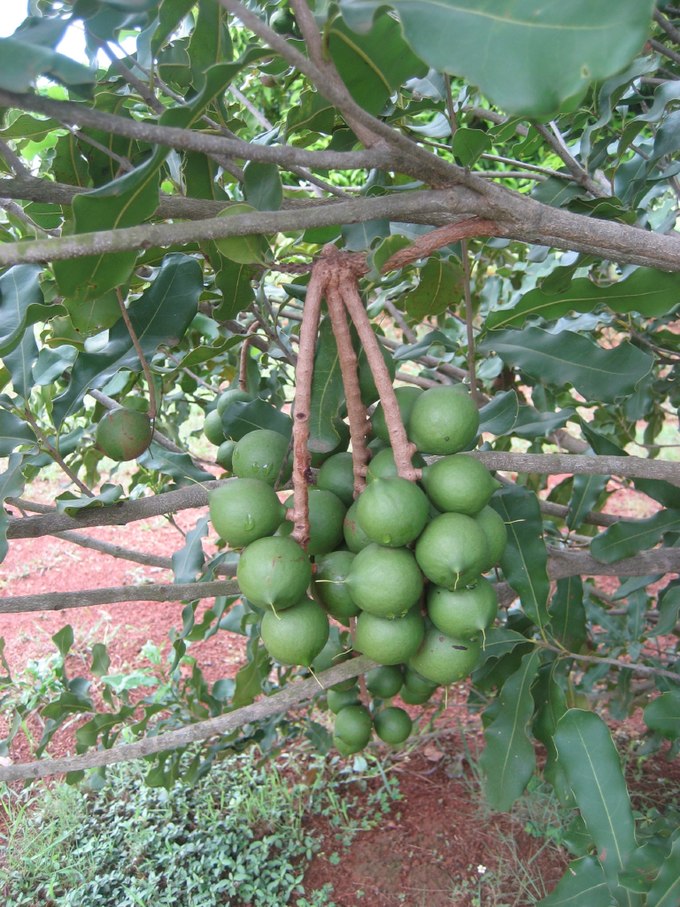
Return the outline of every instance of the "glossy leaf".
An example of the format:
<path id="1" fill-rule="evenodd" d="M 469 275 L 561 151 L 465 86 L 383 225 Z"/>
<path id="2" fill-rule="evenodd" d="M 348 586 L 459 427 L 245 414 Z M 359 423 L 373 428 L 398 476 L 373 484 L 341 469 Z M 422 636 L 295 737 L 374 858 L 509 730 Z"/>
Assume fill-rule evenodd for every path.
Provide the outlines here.
<path id="1" fill-rule="evenodd" d="M 236 684 L 231 704 L 231 708 L 239 708 L 250 704 L 262 691 L 262 682 L 268 676 L 272 662 L 264 646 L 258 643 L 255 648 L 249 661 L 237 673 L 235 679 Z"/>
<path id="2" fill-rule="evenodd" d="M 662 864 L 657 876 L 654 880 L 647 896 L 646 907 L 673 907 L 680 902 L 680 833 L 676 830 L 669 855 Z"/>
<path id="3" fill-rule="evenodd" d="M 24 462 L 23 456 L 18 453 L 11 453 L 7 461 L 7 467 L 5 471 L 0 473 L 0 564 L 5 558 L 8 550 L 7 537 L 7 528 L 9 521 L 9 515 L 6 510 L 4 504 L 7 498 L 20 496 L 24 490 L 25 481 L 22 469 Z"/>
<path id="4" fill-rule="evenodd" d="M 470 168 L 478 159 L 482 154 L 489 151 L 492 146 L 491 138 L 484 132 L 478 129 L 474 129 L 461 127 L 454 133 L 451 144 L 452 150 L 455 156 L 463 167 Z"/>
<path id="5" fill-rule="evenodd" d="M 204 71 L 213 64 L 232 59 L 232 44 L 228 26 L 228 13 L 217 0 L 202 0 L 198 7 L 196 21 L 189 45 L 188 50 L 195 82 L 202 79 Z"/>
<path id="6" fill-rule="evenodd" d="M 283 199 L 283 191 L 281 179 L 277 165 L 251 161 L 244 167 L 244 191 L 247 202 L 256 209 L 274 211 L 280 209 Z"/>
<path id="7" fill-rule="evenodd" d="M 560 720 L 554 736 L 560 764 L 566 775 L 582 816 L 600 854 L 606 876 L 613 894 L 615 892 L 619 873 L 626 868 L 626 861 L 636 847 L 634 820 L 628 792 L 619 757 L 606 724 L 595 713 L 571 708 Z M 638 902 L 630 898 L 630 904 Z"/>
<path id="8" fill-rule="evenodd" d="M 526 328 L 522 330 L 493 331 L 478 347 L 483 352 L 495 351 L 507 365 L 518 366 L 530 376 L 546 384 L 561 387 L 569 383 L 587 399 L 614 402 L 617 398 L 634 393 L 640 381 L 649 374 L 654 361 L 650 355 L 625 341 L 610 349 L 604 349 L 582 335 L 569 331 L 552 334 L 538 328 Z"/>
<path id="9" fill-rule="evenodd" d="M 647 705 L 643 712 L 644 720 L 648 727 L 666 737 L 673 739 L 680 737 L 680 690 L 673 689 L 663 693 Z"/>
<path id="10" fill-rule="evenodd" d="M 583 583 L 580 577 L 566 577 L 557 581 L 556 590 L 550 605 L 551 631 L 555 639 L 568 650 L 574 652 L 579 652 L 586 640 L 587 632 L 587 626 L 586 613 L 584 605 L 584 594 Z"/>
<path id="11" fill-rule="evenodd" d="M 480 433 L 489 433 L 497 436 L 507 434 L 514 428 L 519 412 L 519 400 L 517 394 L 513 389 L 495 395 L 487 404 L 480 408 Z"/>
<path id="12" fill-rule="evenodd" d="M 431 315 L 439 315 L 446 311 L 449 307 L 453 309 L 460 303 L 462 297 L 461 268 L 454 263 L 433 255 L 427 262 L 420 272 L 420 280 L 418 286 L 406 294 L 403 300 L 407 314 L 412 318 L 419 321 Z"/>
<path id="13" fill-rule="evenodd" d="M 680 510 L 663 510 L 646 519 L 636 520 L 620 520 L 595 537 L 591 543 L 590 549 L 593 557 L 603 563 L 612 563 L 654 546 L 658 543 L 664 533 L 680 530 Z"/>
<path id="14" fill-rule="evenodd" d="M 486 328 L 493 329 L 522 326 L 528 318 L 539 318 L 546 320 L 554 320 L 572 312 L 589 312 L 602 305 L 618 313 L 638 312 L 646 317 L 661 315 L 671 310 L 677 301 L 680 290 L 680 275 L 639 267 L 628 278 L 605 287 L 598 286 L 585 277 L 573 280 L 567 289 L 561 292 L 551 293 L 541 286 L 526 293 L 512 309 L 490 312 L 486 322 Z"/>
<path id="15" fill-rule="evenodd" d="M 41 46 L 22 39 L 23 33 L 19 31 L 14 37 L 0 38 L 0 88 L 10 92 L 21 93 L 29 91 L 35 84 L 39 76 L 48 76 L 67 85 L 84 88 L 94 83 L 94 72 L 87 67 L 56 51 L 49 47 Z"/>
<path id="16" fill-rule="evenodd" d="M 171 253 L 165 257 L 153 283 L 129 308 L 130 319 L 145 355 L 150 358 L 161 344 L 173 345 L 183 336 L 197 311 L 198 299 L 203 289 L 202 270 L 194 259 L 179 253 Z M 79 404 L 88 389 L 102 386 L 122 368 L 140 371 L 142 367 L 124 322 L 120 320 L 111 330 L 106 348 L 96 353 L 81 353 L 75 361 L 68 389 L 54 401 L 55 426 L 59 427 L 63 421 Z"/>
<path id="17" fill-rule="evenodd" d="M 4 363 L 10 373 L 13 388 L 16 394 L 25 400 L 29 398 L 34 382 L 33 375 L 33 366 L 37 360 L 39 351 L 35 338 L 33 329 L 29 328 L 25 332 L 19 344 L 10 352 L 4 356 Z"/>
<path id="18" fill-rule="evenodd" d="M 326 39 L 330 55 L 354 100 L 369 112 L 378 115 L 394 90 L 412 76 L 424 76 L 427 72 L 427 67 L 411 50 L 404 38 L 399 23 L 383 10 L 366 32 L 359 33 L 353 31 L 338 17 L 326 28 Z"/>
<path id="19" fill-rule="evenodd" d="M 252 270 L 250 266 L 235 262 L 220 255 L 220 266 L 215 276 L 215 285 L 222 295 L 222 300 L 213 313 L 215 318 L 221 321 L 232 319 L 254 302 L 254 292 L 252 284 Z"/>
<path id="20" fill-rule="evenodd" d="M 77 496 L 70 492 L 66 492 L 56 498 L 55 502 L 57 511 L 71 516 L 75 516 L 82 511 L 96 509 L 116 503 L 124 496 L 124 488 L 118 484 L 104 483 L 98 494 L 93 496 Z"/>
<path id="21" fill-rule="evenodd" d="M 592 82 L 602 80 L 622 69 L 640 49 L 645 41 L 653 9 L 653 0 L 623 0 L 617 7 L 617 17 L 612 17 L 609 3 L 580 0 L 567 4 L 541 4 L 533 0 L 510 0 L 501 6 L 493 0 L 390 0 L 389 5 L 398 12 L 407 39 L 416 53 L 434 69 L 463 77 L 475 84 L 496 104 L 508 112 L 534 117 L 546 117 L 555 113 L 569 100 L 581 96 Z M 353 28 L 366 28 L 377 9 L 384 5 L 384 0 L 341 0 L 342 13 Z"/>
<path id="22" fill-rule="evenodd" d="M 158 170 L 165 154 L 158 152 L 144 164 L 132 171 L 95 190 L 77 195 L 73 202 L 74 222 L 74 233 L 82 233 L 116 229 L 140 224 L 155 211 L 159 200 L 159 175 Z M 62 294 L 80 300 L 99 297 L 108 291 L 125 283 L 131 272 L 138 253 L 132 252 L 105 253 L 54 263 L 54 271 Z"/>
<path id="23" fill-rule="evenodd" d="M 659 598 L 658 608 L 659 612 L 659 618 L 654 628 L 647 634 L 651 636 L 665 635 L 674 632 L 680 616 L 680 585 L 670 585 Z"/>
<path id="24" fill-rule="evenodd" d="M 309 423 L 310 443 L 310 450 L 318 454 L 328 453 L 336 449 L 341 439 L 338 427 L 345 401 L 345 395 L 340 366 L 338 351 L 330 319 L 325 316 L 320 325 L 318 339 L 314 359 Z"/>
<path id="25" fill-rule="evenodd" d="M 0 409 L 0 457 L 7 457 L 18 447 L 24 445 L 36 445 L 36 437 L 30 426 L 26 421 L 7 411 Z"/>
<path id="26" fill-rule="evenodd" d="M 535 768 L 535 757 L 533 745 L 528 735 L 528 729 L 534 710 L 534 701 L 530 690 L 535 681 L 541 654 L 536 650 L 524 656 L 519 670 L 506 680 L 499 695 L 498 715 L 484 730 L 486 745 L 478 761 L 484 775 L 484 793 L 491 807 L 498 810 L 507 810 L 523 791 Z"/>
<path id="27" fill-rule="evenodd" d="M 172 566 L 175 583 L 189 583 L 195 581 L 205 562 L 205 554 L 202 544 L 202 540 L 208 533 L 208 517 L 199 517 L 195 527 L 187 532 L 185 536 L 185 544 L 172 555 Z"/>
<path id="28" fill-rule="evenodd" d="M 505 522 L 508 533 L 508 542 L 501 560 L 501 567 L 508 582 L 519 595 L 525 613 L 540 629 L 549 622 L 547 607 L 549 588 L 547 572 L 547 554 L 542 535 L 543 529 L 541 514 L 536 496 L 521 486 L 510 486 L 502 489 L 492 497 L 491 504 Z"/>
<path id="29" fill-rule="evenodd" d="M 552 893 L 537 903 L 536 907 L 600 907 L 611 907 L 611 893 L 602 866 L 598 860 L 590 856 L 586 856 L 571 863 L 564 875 Z"/>
<path id="30" fill-rule="evenodd" d="M 567 527 L 571 530 L 577 529 L 581 524 L 585 516 L 594 509 L 606 487 L 609 477 L 605 476 L 579 474 L 573 477 L 572 493 L 568 503 L 569 512 L 566 519 Z"/>
<path id="31" fill-rule="evenodd" d="M 4 356 L 20 343 L 24 335 L 26 328 L 42 320 L 46 320 L 64 311 L 61 307 L 45 305 L 39 281 L 41 269 L 33 265 L 18 265 L 9 269 L 0 276 L 0 356 Z"/>
<path id="32" fill-rule="evenodd" d="M 251 402 L 237 401 L 226 408 L 221 420 L 226 436 L 238 441 L 245 434 L 254 430 L 264 428 L 276 431 L 287 437 L 291 437 L 292 427 L 292 418 L 264 400 L 257 399 Z"/>

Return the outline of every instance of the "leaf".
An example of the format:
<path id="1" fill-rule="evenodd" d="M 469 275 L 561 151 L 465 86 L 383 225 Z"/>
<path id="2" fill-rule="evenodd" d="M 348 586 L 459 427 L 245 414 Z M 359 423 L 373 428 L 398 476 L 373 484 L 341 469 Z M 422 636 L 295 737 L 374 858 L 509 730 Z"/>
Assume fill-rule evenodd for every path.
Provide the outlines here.
<path id="1" fill-rule="evenodd" d="M 620 520 L 596 536 L 591 542 L 590 549 L 592 556 L 601 563 L 611 563 L 633 555 L 641 551 L 655 546 L 666 532 L 680 530 L 680 510 L 662 510 L 649 518 L 638 520 Z"/>
<path id="2" fill-rule="evenodd" d="M 617 398 L 634 393 L 640 381 L 649 374 L 653 364 L 653 357 L 625 341 L 610 349 L 603 349 L 589 339 L 570 331 L 562 331 L 555 335 L 538 328 L 531 327 L 520 330 L 494 331 L 478 346 L 481 352 L 496 352 L 505 364 L 519 367 L 529 375 L 545 384 L 562 387 L 569 383 L 587 399 L 613 403 Z"/>
<path id="3" fill-rule="evenodd" d="M 446 311 L 449 307 L 454 308 L 460 300 L 462 295 L 461 272 L 460 266 L 434 255 L 427 262 L 420 272 L 420 280 L 418 286 L 406 294 L 403 300 L 407 314 L 412 318 L 419 321 L 430 315 L 439 315 Z"/>
<path id="4" fill-rule="evenodd" d="M 64 310 L 59 306 L 45 306 L 39 280 L 42 269 L 33 265 L 16 265 L 0 276 L 0 356 L 4 356 L 20 343 L 24 335 L 26 328 L 40 321 L 49 319 L 58 314 L 63 314 Z"/>
<path id="5" fill-rule="evenodd" d="M 537 903 L 535 907 L 593 907 L 610 907 L 611 901 L 611 893 L 602 866 L 598 860 L 590 856 L 586 856 L 571 863 L 557 886 L 551 894 Z"/>
<path id="6" fill-rule="evenodd" d="M 326 316 L 321 321 L 314 358 L 309 425 L 310 441 L 310 450 L 321 454 L 336 450 L 341 439 L 338 427 L 345 401 L 345 395 L 340 366 L 339 356 L 330 318 Z"/>
<path id="7" fill-rule="evenodd" d="M 511 652 L 516 646 L 527 644 L 528 642 L 527 638 L 520 633 L 503 627 L 492 627 L 484 633 L 481 657 L 478 663 L 478 668 L 485 664 L 489 660 L 495 658 L 499 658 Z"/>
<path id="8" fill-rule="evenodd" d="M 196 22 L 192 32 L 188 50 L 195 84 L 202 80 L 204 71 L 213 64 L 231 59 L 233 52 L 232 44 L 228 26 L 228 13 L 221 5 L 218 0 L 204 0 L 198 5 Z"/>
<path id="9" fill-rule="evenodd" d="M 535 495 L 520 486 L 504 487 L 493 496 L 490 503 L 503 519 L 508 531 L 508 543 L 501 559 L 501 567 L 508 582 L 519 595 L 524 610 L 528 617 L 541 629 L 549 622 L 547 607 L 549 584 L 547 573 L 547 551 L 542 537 L 543 527 L 539 505 Z"/>
<path id="10" fill-rule="evenodd" d="M 500 4 L 495 0 L 389 0 L 389 5 L 399 14 L 406 38 L 415 52 L 434 69 L 463 77 L 478 86 L 494 104 L 508 112 L 538 118 L 546 118 L 555 113 L 569 101 L 582 95 L 591 83 L 605 79 L 622 69 L 639 51 L 646 39 L 654 4 L 652 0 L 621 0 L 617 6 L 617 16 L 612 18 L 610 5 L 582 0 L 576 3 L 538 3 L 534 0 L 513 0 Z M 377 9 L 385 5 L 385 0 L 341 0 L 341 10 L 347 22 L 355 29 L 366 29 Z"/>
<path id="11" fill-rule="evenodd" d="M 72 625 L 67 625 L 62 628 L 54 635 L 52 636 L 52 640 L 63 658 L 65 659 L 74 642 L 74 635 Z"/>
<path id="12" fill-rule="evenodd" d="M 181 253 L 172 253 L 165 256 L 155 279 L 142 296 L 131 304 L 128 310 L 131 322 L 146 357 L 151 358 L 160 345 L 174 346 L 179 342 L 197 312 L 198 300 L 203 288 L 202 270 L 196 260 Z M 140 362 L 122 318 L 110 331 L 107 347 L 95 353 L 80 353 L 74 365 L 67 390 L 54 400 L 54 417 L 57 428 L 77 408 L 85 393 L 92 387 L 101 387 L 123 367 L 137 372 L 141 370 Z"/>
<path id="13" fill-rule="evenodd" d="M 186 533 L 184 546 L 172 554 L 172 566 L 175 583 L 189 583 L 195 581 L 198 574 L 205 562 L 205 554 L 200 540 L 208 534 L 208 517 L 199 517 L 195 527 Z"/>
<path id="14" fill-rule="evenodd" d="M 33 87 L 39 76 L 48 76 L 67 85 L 77 87 L 91 85 L 95 80 L 95 73 L 87 67 L 50 48 L 31 43 L 27 40 L 22 40 L 24 33 L 19 31 L 16 37 L 0 38 L 0 88 L 10 92 L 23 93 Z"/>
<path id="15" fill-rule="evenodd" d="M 579 474 L 573 477 L 572 493 L 568 503 L 569 510 L 566 520 L 567 527 L 571 530 L 577 529 L 582 523 L 584 518 L 596 505 L 606 487 L 609 477 L 603 476 Z"/>
<path id="16" fill-rule="evenodd" d="M 528 735 L 528 728 L 534 712 L 534 702 L 530 690 L 536 678 L 541 654 L 536 650 L 523 657 L 520 669 L 506 680 L 500 692 L 498 716 L 484 731 L 486 746 L 478 761 L 484 775 L 484 793 L 491 807 L 498 810 L 507 810 L 522 793 L 535 768 L 535 755 L 533 745 Z"/>
<path id="17" fill-rule="evenodd" d="M 154 442 L 138 459 L 138 463 L 146 469 L 151 470 L 170 477 L 176 481 L 178 485 L 208 481 L 214 479 L 214 475 L 203 469 L 194 462 L 189 454 L 171 451 Z"/>
<path id="18" fill-rule="evenodd" d="M 283 199 L 283 189 L 278 168 L 275 164 L 263 163 L 249 160 L 244 169 L 244 191 L 247 202 L 258 210 L 267 210 L 274 211 L 280 209 Z"/>
<path id="19" fill-rule="evenodd" d="M 0 563 L 5 559 L 8 550 L 7 539 L 7 528 L 9 521 L 9 516 L 4 506 L 5 499 L 13 497 L 19 497 L 24 489 L 25 481 L 22 471 L 24 460 L 23 455 L 13 452 L 9 457 L 6 470 L 0 474 Z"/>
<path id="20" fill-rule="evenodd" d="M 591 312 L 599 306 L 606 306 L 618 313 L 638 312 L 646 317 L 662 315 L 671 310 L 676 303 L 680 289 L 680 275 L 644 268 L 638 268 L 627 278 L 606 287 L 600 287 L 587 278 L 579 278 L 572 281 L 568 288 L 552 293 L 542 286 L 527 292 L 513 308 L 490 312 L 486 320 L 486 329 L 495 329 L 521 326 L 529 318 L 539 317 L 544 320 L 554 320 L 572 312 Z"/>
<path id="21" fill-rule="evenodd" d="M 135 226 L 146 220 L 157 209 L 159 198 L 159 167 L 167 153 L 166 149 L 157 152 L 146 162 L 133 170 L 97 189 L 76 195 L 72 204 L 74 219 L 74 233 L 86 233 Z M 102 296 L 105 292 L 126 283 L 139 253 L 134 250 L 129 252 L 109 253 L 81 257 L 71 260 L 54 262 L 54 272 L 62 294 L 81 301 Z"/>
<path id="22" fill-rule="evenodd" d="M 646 907 L 673 907 L 680 902 L 680 834 L 677 830 L 674 835 L 670 853 L 664 861 L 647 895 Z"/>
<path id="23" fill-rule="evenodd" d="M 560 642 L 563 647 L 572 652 L 579 652 L 586 640 L 587 634 L 587 622 L 584 601 L 583 583 L 580 577 L 568 577 L 557 580 L 556 589 L 550 607 L 550 626 L 553 637 Z"/>
<path id="24" fill-rule="evenodd" d="M 508 434 L 514 426 L 519 412 L 519 399 L 515 390 L 509 390 L 496 395 L 479 410 L 480 422 L 479 433 L 489 433 L 497 436 Z"/>
<path id="25" fill-rule="evenodd" d="M 95 643 L 92 648 L 92 655 L 91 672 L 96 676 L 101 677 L 106 674 L 110 666 L 110 659 L 107 648 L 103 643 Z"/>
<path id="26" fill-rule="evenodd" d="M 634 820 L 628 792 L 617 752 L 606 724 L 595 713 L 571 708 L 560 720 L 555 735 L 555 739 L 560 765 L 564 771 L 588 830 L 594 841 L 612 892 L 616 893 L 618 874 L 625 869 L 628 857 L 636 848 Z"/>
<path id="27" fill-rule="evenodd" d="M 326 28 L 325 37 L 330 55 L 354 100 L 370 113 L 378 115 L 394 91 L 408 79 L 414 76 L 424 76 L 427 72 L 427 67 L 411 50 L 404 38 L 398 22 L 383 10 L 377 17 L 374 24 L 368 23 L 368 30 L 360 35 L 353 31 L 338 17 Z"/>
<path id="28" fill-rule="evenodd" d="M 254 302 L 254 293 L 252 285 L 253 272 L 250 266 L 241 264 L 220 256 L 221 266 L 215 276 L 215 285 L 222 295 L 222 300 L 213 313 L 215 318 L 220 321 L 224 321 L 232 319 Z"/>
<path id="29" fill-rule="evenodd" d="M 663 591 L 660 597 L 658 606 L 659 618 L 655 627 L 648 634 L 650 637 L 668 634 L 674 632 L 680 615 L 680 585 L 671 585 Z"/>
<path id="30" fill-rule="evenodd" d="M 238 441 L 245 434 L 254 430 L 264 428 L 276 431 L 290 439 L 292 431 L 292 418 L 279 410 L 271 404 L 259 398 L 251 402 L 238 401 L 228 406 L 222 415 L 222 424 L 226 436 Z"/>
<path id="31" fill-rule="evenodd" d="M 79 512 L 109 506 L 119 501 L 124 493 L 123 486 L 104 482 L 99 493 L 94 496 L 77 496 L 70 492 L 65 492 L 57 497 L 55 501 L 57 511 L 72 516 L 77 516 Z"/>
<path id="32" fill-rule="evenodd" d="M 19 418 L 12 413 L 0 409 L 0 457 L 7 457 L 19 446 L 28 444 L 35 445 L 37 442 L 36 436 L 30 426 L 26 421 Z"/>
<path id="33" fill-rule="evenodd" d="M 481 155 L 491 149 L 492 143 L 487 133 L 481 130 L 462 127 L 457 129 L 453 136 L 451 145 L 453 153 L 463 167 L 471 168 Z"/>
<path id="34" fill-rule="evenodd" d="M 9 353 L 4 356 L 4 363 L 10 374 L 13 388 L 17 395 L 25 400 L 29 397 L 34 383 L 32 370 L 38 356 L 38 349 L 33 330 L 27 329 L 20 343 Z"/>
<path id="35" fill-rule="evenodd" d="M 650 729 L 659 733 L 665 737 L 676 740 L 680 735 L 680 690 L 674 689 L 663 693 L 647 705 L 643 712 L 644 721 Z"/>
<path id="36" fill-rule="evenodd" d="M 235 679 L 235 689 L 231 704 L 231 708 L 239 708 L 252 703 L 256 696 L 262 692 L 262 682 L 268 676 L 272 662 L 264 646 L 258 643 L 249 662 L 237 672 Z"/>

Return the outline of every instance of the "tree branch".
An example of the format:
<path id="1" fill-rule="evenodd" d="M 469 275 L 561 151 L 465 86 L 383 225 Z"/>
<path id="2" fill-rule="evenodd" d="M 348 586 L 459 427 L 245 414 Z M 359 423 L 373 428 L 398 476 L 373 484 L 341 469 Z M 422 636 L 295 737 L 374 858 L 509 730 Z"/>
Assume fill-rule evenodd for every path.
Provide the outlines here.
<path id="1" fill-rule="evenodd" d="M 343 662 L 313 677 L 292 682 L 279 692 L 262 698 L 253 704 L 237 709 L 224 715 L 198 722 L 176 730 L 145 738 L 130 744 L 123 744 L 104 750 L 99 750 L 82 755 L 0 767 L 0 781 L 34 780 L 52 775 L 89 769 L 131 760 L 182 747 L 217 736 L 226 735 L 243 726 L 283 713 L 315 698 L 320 692 L 320 688 L 326 689 L 344 680 L 360 675 L 375 667 L 375 663 L 362 655 Z"/>
<path id="2" fill-rule="evenodd" d="M 608 564 L 597 561 L 587 552 L 554 548 L 548 546 L 548 573 L 551 580 L 572 576 L 643 576 L 657 574 L 680 573 L 680 548 L 659 548 L 641 552 L 637 555 Z"/>
<path id="3" fill-rule="evenodd" d="M 661 479 L 680 487 L 680 463 L 634 457 L 600 456 L 591 456 L 567 454 L 530 454 L 510 452 L 480 451 L 475 450 L 468 453 L 480 460 L 487 468 L 521 473 L 554 474 L 618 475 L 623 477 Z"/>

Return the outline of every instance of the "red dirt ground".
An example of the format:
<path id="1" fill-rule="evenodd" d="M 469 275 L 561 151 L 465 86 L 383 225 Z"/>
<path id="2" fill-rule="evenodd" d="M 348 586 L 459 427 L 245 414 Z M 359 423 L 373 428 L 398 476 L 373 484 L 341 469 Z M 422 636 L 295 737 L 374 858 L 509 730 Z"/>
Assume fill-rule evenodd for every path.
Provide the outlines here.
<path id="1" fill-rule="evenodd" d="M 331 882 L 331 899 L 340 907 L 462 907 L 531 904 L 518 867 L 524 867 L 550 891 L 565 869 L 565 855 L 526 830 L 526 816 L 493 815 L 480 803 L 471 769 L 465 757 L 466 748 L 476 749 L 481 734 L 479 722 L 464 709 L 465 688 L 451 690 L 445 711 L 436 721 L 437 732 L 392 761 L 403 795 L 379 827 L 358 834 L 348 852 L 336 840 L 336 829 L 318 819 L 315 830 L 323 836 L 322 850 L 313 861 L 305 880 L 309 891 Z M 6 641 L 5 656 L 14 677 L 20 675 L 28 662 L 55 650 L 50 637 L 68 622 L 75 632 L 74 657 L 69 663 L 71 674 L 88 674 L 88 654 L 94 642 L 106 641 L 111 659 L 111 672 L 142 665 L 140 651 L 148 639 L 169 650 L 169 629 L 181 626 L 181 604 L 136 602 L 52 612 L 0 615 L 0 634 Z M 170 572 L 104 556 L 55 537 L 14 541 L 0 571 L 0 595 L 18 595 L 170 580 Z M 90 531 L 92 536 L 150 553 L 169 555 L 182 544 L 177 530 L 161 518 L 122 527 L 103 527 Z M 206 641 L 192 645 L 191 654 L 196 656 L 208 682 L 235 674 L 243 660 L 241 639 L 222 631 Z M 640 776 L 653 791 L 657 777 L 674 774 L 673 785 L 680 790 L 677 771 L 658 756 L 645 762 Z M 29 742 L 19 735 L 11 755 L 14 762 L 31 760 Z M 49 756 L 63 755 L 70 747 L 68 736 L 59 734 L 48 751 Z M 185 511 L 176 518 L 183 530 L 192 528 L 200 513 Z M 52 502 L 51 489 L 44 487 L 44 502 Z M 33 499 L 39 499 L 40 486 L 32 491 Z"/>

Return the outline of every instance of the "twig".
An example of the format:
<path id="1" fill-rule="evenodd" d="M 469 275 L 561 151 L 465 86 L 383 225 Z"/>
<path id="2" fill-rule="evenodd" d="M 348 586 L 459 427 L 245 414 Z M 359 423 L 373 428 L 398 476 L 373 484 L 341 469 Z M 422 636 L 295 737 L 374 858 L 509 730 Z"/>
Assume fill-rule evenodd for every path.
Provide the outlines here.
<path id="1" fill-rule="evenodd" d="M 253 334 L 258 329 L 259 321 L 255 320 L 249 326 L 240 351 L 239 362 L 239 367 L 238 386 L 241 391 L 247 391 L 248 383 L 247 369 L 249 357 L 249 351 L 254 339 Z"/>
<path id="2" fill-rule="evenodd" d="M 410 245 L 398 251 L 387 260 L 381 268 L 381 273 L 387 273 L 391 270 L 397 270 L 420 259 L 429 257 L 432 253 L 446 245 L 457 242 L 467 238 L 499 235 L 499 227 L 494 221 L 473 217 L 435 229 L 421 236 Z"/>
<path id="3" fill-rule="evenodd" d="M 461 242 L 461 252 L 463 267 L 463 278 L 464 308 L 467 345 L 467 360 L 471 395 L 478 408 L 482 402 L 477 384 L 475 356 L 475 342 L 473 320 L 474 315 L 473 311 L 471 293 L 471 277 L 468 244 L 464 238 Z"/>
<path id="4" fill-rule="evenodd" d="M 0 781 L 34 780 L 52 775 L 89 769 L 145 757 L 161 752 L 187 746 L 212 737 L 226 735 L 241 727 L 285 712 L 319 696 L 320 686 L 324 689 L 372 669 L 376 664 L 362 655 L 343 662 L 311 678 L 292 682 L 279 692 L 262 698 L 258 701 L 220 716 L 191 724 L 180 729 L 148 737 L 131 744 L 122 744 L 108 749 L 95 751 L 82 755 L 0 767 Z"/>
<path id="5" fill-rule="evenodd" d="M 354 481 L 354 496 L 357 497 L 366 487 L 366 476 L 369 454 L 366 442 L 370 429 L 366 407 L 362 400 L 358 374 L 358 359 L 353 346 L 342 295 L 338 283 L 338 278 L 342 279 L 341 275 L 337 275 L 327 288 L 326 295 L 328 310 L 336 342 L 346 402 L 352 448 L 352 457 Z"/>
<path id="6" fill-rule="evenodd" d="M 680 44 L 680 30 L 665 16 L 657 9 L 654 12 L 653 17 L 654 21 L 664 30 L 675 43 Z"/>
<path id="7" fill-rule="evenodd" d="M 59 452 L 51 443 L 38 424 L 34 416 L 27 407 L 23 413 L 25 420 L 29 423 L 35 434 L 40 444 L 68 477 L 80 490 L 84 494 L 89 497 L 94 497 L 94 494 L 90 488 L 82 482 L 75 472 L 66 463 Z"/>
<path id="8" fill-rule="evenodd" d="M 655 667 L 634 662 L 629 663 L 618 659 L 610 658 L 603 656 L 592 656 L 579 654 L 565 651 L 552 645 L 539 643 L 540 647 L 552 651 L 557 652 L 564 657 L 581 662 L 595 664 L 606 664 L 635 673 L 648 676 L 660 676 L 674 681 L 680 684 L 680 674 L 660 668 Z"/>
<path id="9" fill-rule="evenodd" d="M 580 184 L 591 194 L 597 197 L 607 197 L 608 193 L 595 181 L 591 177 L 572 155 L 566 145 L 556 124 L 552 122 L 549 127 L 539 123 L 534 123 L 533 126 L 565 164 L 576 182 Z"/>
<path id="10" fill-rule="evenodd" d="M 116 293 L 122 317 L 139 360 L 147 383 L 149 394 L 149 406 L 148 415 L 151 422 L 152 430 L 154 429 L 157 411 L 155 389 L 152 374 L 147 360 L 129 316 L 120 288 L 116 288 Z"/>

